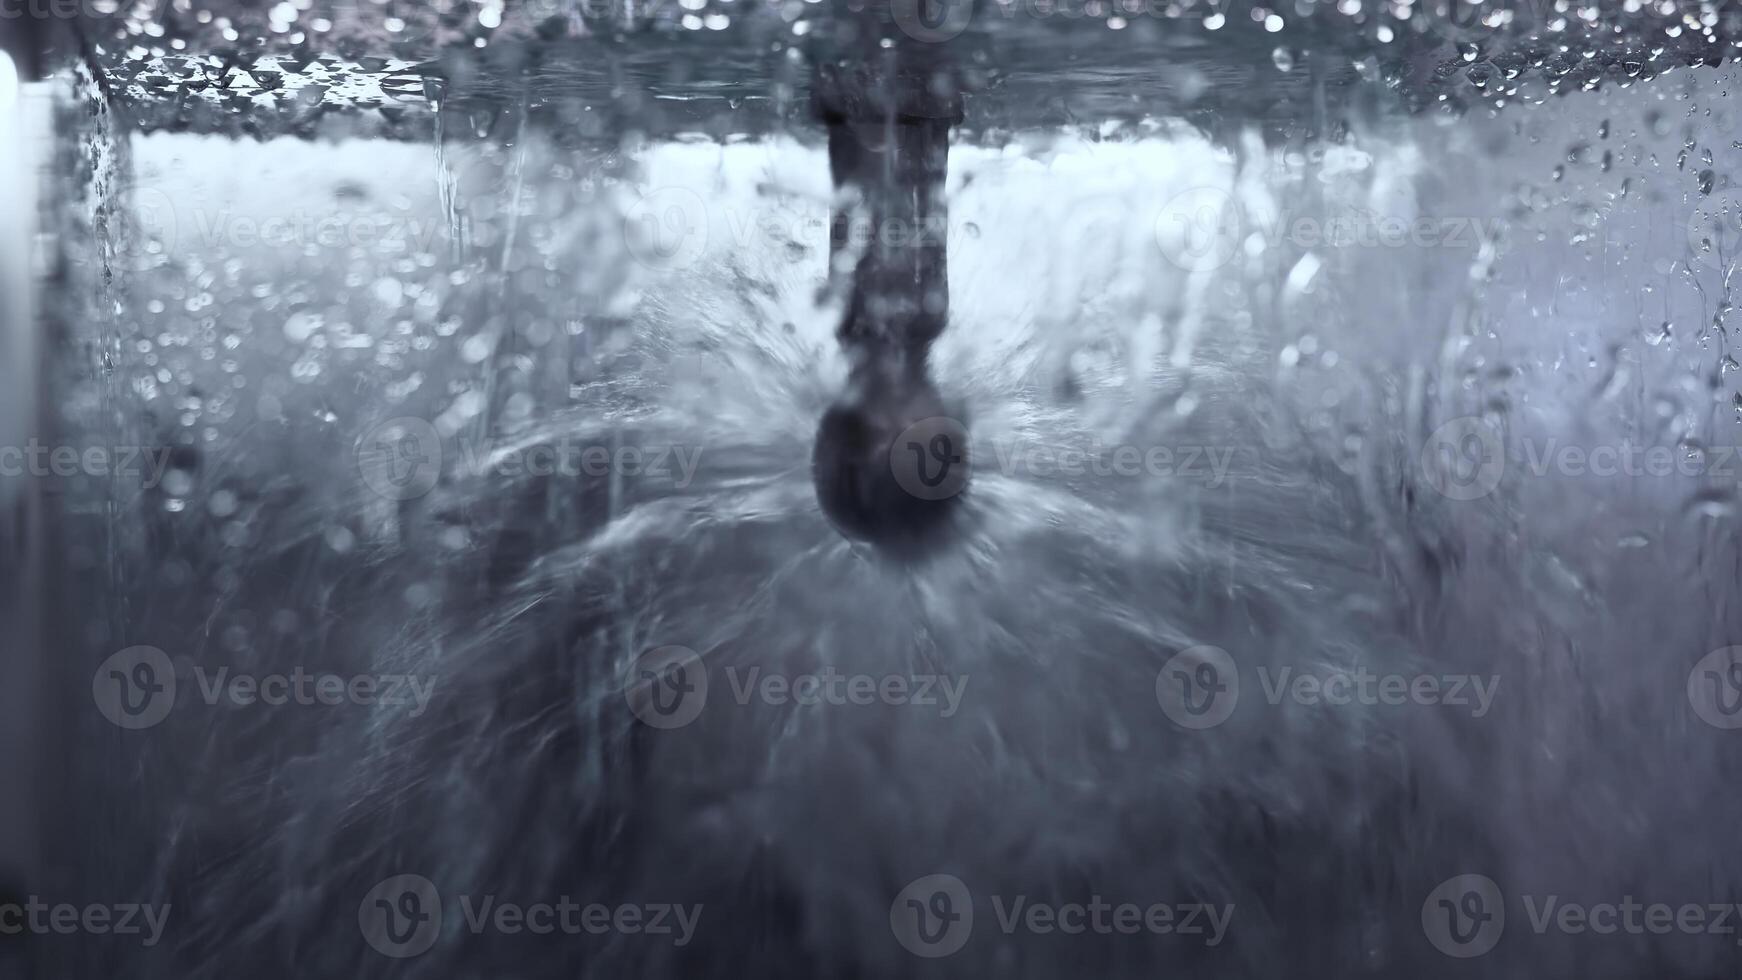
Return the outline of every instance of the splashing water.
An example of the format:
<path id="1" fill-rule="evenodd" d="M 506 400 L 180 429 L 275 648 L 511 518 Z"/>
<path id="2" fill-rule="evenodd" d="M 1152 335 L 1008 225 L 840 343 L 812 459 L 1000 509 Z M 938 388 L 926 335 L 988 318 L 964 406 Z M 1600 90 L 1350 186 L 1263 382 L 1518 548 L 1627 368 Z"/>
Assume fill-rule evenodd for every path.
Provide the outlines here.
<path id="1" fill-rule="evenodd" d="M 1742 871 L 1725 842 L 1738 749 L 1698 686 L 1737 634 L 1733 388 L 1723 369 L 1737 227 L 1726 194 L 1733 71 L 1722 66 L 1460 118 L 1351 108 L 1339 124 L 1280 138 L 1259 120 L 1195 128 L 1174 117 L 965 131 L 949 154 L 950 325 L 932 352 L 935 380 L 973 423 L 960 535 L 922 562 L 894 562 L 837 534 L 817 507 L 809 460 L 816 421 L 847 381 L 830 270 L 827 154 L 805 133 L 648 139 L 538 120 L 538 102 L 443 101 L 436 144 L 230 140 L 169 132 L 114 138 L 134 172 L 136 226 L 114 239 L 114 283 L 79 258 L 92 337 L 116 359 L 113 379 L 80 379 L 67 426 L 176 448 L 150 486 L 85 488 L 112 505 L 105 560 L 78 565 L 111 607 L 86 647 L 164 646 L 187 692 L 166 721 L 109 763 L 122 783 L 148 787 L 91 881 L 140 889 L 177 910 L 172 941 L 129 963 L 135 975 L 354 974 L 566 976 L 1149 976 L 1172 969 L 1226 976 L 1320 975 L 1712 976 L 1738 962 L 1734 939 L 1684 931 L 1607 936 L 1534 926 L 1535 901 L 1731 903 Z M 263 674 L 292 668 L 421 680 L 430 695 L 301 713 L 198 703 L 210 670 Z M 542 935 L 478 924 L 482 901 L 701 907 L 681 944 L 621 928 Z M 1510 913 L 1497 946 L 1476 961 L 1433 925 L 1434 896 L 1460 874 L 1491 878 Z M 1073 904 L 1204 909 L 1202 926 L 1068 933 L 1012 909 Z M 383 884 L 418 874 L 443 898 L 425 942 L 357 929 Z M 934 874 L 960 881 L 936 912 L 954 950 L 902 931 L 903 898 Z M 1258 60 L 1290 78 L 1312 75 L 1313 55 L 1267 40 Z M 1675 164 L 1688 142 L 1718 158 L 1710 168 Z"/>

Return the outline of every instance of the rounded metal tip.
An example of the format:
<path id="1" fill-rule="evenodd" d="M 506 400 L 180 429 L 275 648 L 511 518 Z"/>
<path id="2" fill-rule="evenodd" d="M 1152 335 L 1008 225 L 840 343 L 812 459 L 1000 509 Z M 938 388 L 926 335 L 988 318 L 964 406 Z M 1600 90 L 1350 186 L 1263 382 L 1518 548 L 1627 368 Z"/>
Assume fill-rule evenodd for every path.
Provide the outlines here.
<path id="1" fill-rule="evenodd" d="M 909 555 L 926 551 L 950 539 L 952 518 L 969 481 L 970 465 L 967 432 L 962 422 L 948 414 L 936 391 L 921 381 L 896 390 L 866 393 L 830 407 L 819 424 L 811 466 L 820 506 L 834 525 L 845 535 L 893 553 Z"/>

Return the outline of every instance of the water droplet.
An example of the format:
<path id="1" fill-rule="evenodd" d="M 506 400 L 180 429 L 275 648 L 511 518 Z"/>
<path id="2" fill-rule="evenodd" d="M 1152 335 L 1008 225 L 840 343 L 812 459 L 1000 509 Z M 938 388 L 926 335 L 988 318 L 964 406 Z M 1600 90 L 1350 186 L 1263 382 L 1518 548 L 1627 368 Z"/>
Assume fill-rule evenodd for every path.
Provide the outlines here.
<path id="1" fill-rule="evenodd" d="M 212 494 L 208 502 L 208 510 L 215 517 L 223 518 L 235 513 L 238 507 L 237 496 L 231 490 L 218 490 Z"/>
<path id="2" fill-rule="evenodd" d="M 194 476 L 189 470 L 178 468 L 172 468 L 164 473 L 161 482 L 163 491 L 173 497 L 185 497 L 192 491 L 194 484 Z"/>
<path id="3" fill-rule="evenodd" d="M 1728 518 L 1734 515 L 1736 510 L 1736 503 L 1732 489 L 1720 487 L 1703 488 L 1690 497 L 1684 509 L 1687 514 L 1694 517 L 1720 519 Z"/>
<path id="4" fill-rule="evenodd" d="M 334 551 L 341 554 L 349 552 L 355 544 L 355 535 L 347 528 L 343 526 L 335 526 L 326 530 L 324 537 L 329 547 Z"/>
<path id="5" fill-rule="evenodd" d="M 304 343 L 316 332 L 321 328 L 321 315 L 307 312 L 298 312 L 287 319 L 283 326 L 283 330 L 285 337 L 294 343 Z"/>
<path id="6" fill-rule="evenodd" d="M 465 362 L 473 364 L 480 363 L 486 359 L 495 346 L 494 338 L 483 334 L 474 334 L 466 339 L 461 346 L 461 357 Z"/>

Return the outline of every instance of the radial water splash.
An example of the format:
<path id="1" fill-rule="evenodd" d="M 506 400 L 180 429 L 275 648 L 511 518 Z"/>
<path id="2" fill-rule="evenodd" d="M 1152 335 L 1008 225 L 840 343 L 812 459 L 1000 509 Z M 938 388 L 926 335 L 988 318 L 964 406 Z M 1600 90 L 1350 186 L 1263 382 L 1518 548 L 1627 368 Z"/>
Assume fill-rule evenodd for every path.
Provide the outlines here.
<path id="1" fill-rule="evenodd" d="M 1731 271 L 1737 249 L 1731 68 L 1666 69 L 1732 37 L 1721 13 L 1521 11 L 1484 32 L 1439 8 L 1314 4 L 1213 13 L 1182 3 L 1176 13 L 1080 34 L 994 20 L 988 36 L 1063 65 L 965 56 L 969 111 L 948 144 L 943 235 L 901 245 L 948 275 L 946 308 L 919 290 L 855 298 L 837 214 L 878 209 L 850 191 L 785 53 L 811 15 L 632 5 L 614 17 L 778 19 L 777 66 L 721 80 L 651 40 L 553 49 L 505 44 L 515 13 L 468 7 L 442 24 L 481 55 L 356 67 L 361 76 L 430 72 L 338 122 L 304 83 L 163 52 L 86 52 L 137 69 L 82 94 L 127 116 L 73 114 L 58 248 L 68 285 L 55 299 L 65 429 L 152 451 L 147 477 L 75 481 L 66 494 L 61 596 L 97 596 L 98 615 L 58 617 L 78 700 L 73 731 L 114 745 L 115 727 L 90 708 L 93 670 L 142 643 L 163 647 L 183 691 L 172 712 L 55 798 L 106 832 L 56 846 L 82 884 L 173 906 L 167 942 L 112 958 L 129 975 L 999 977 L 1206 975 L 1707 977 L 1734 965 L 1735 944 L 1708 930 L 1594 935 L 1539 924 L 1540 901 L 1718 906 L 1742 879 L 1726 833 L 1738 765 L 1728 650 L 1737 634 Z M 855 302 L 931 313 L 923 375 L 872 393 L 852 329 Z M 326 706 L 238 703 L 226 683 L 296 670 L 405 680 L 405 696 Z M 505 929 L 493 910 L 560 905 L 701 910 L 682 932 Z M 923 524 L 898 507 L 938 490 L 948 502 L 948 545 L 905 563 L 838 532 L 866 513 L 864 539 Z M 934 461 L 971 460 L 972 489 L 900 486 L 889 444 Z M 864 449 L 878 489 L 831 509 L 829 448 Z M 1143 909 L 1143 928 L 1068 931 L 1036 909 Z M 1445 925 L 1491 885 L 1508 913 L 1503 929 Z M 1106 39 L 1182 20 L 1166 59 Z M 96 943 L 61 953 L 73 976 L 112 952 Z M 1412 113 L 1444 95 L 1470 114 Z M 306 12 L 279 5 L 287 45 Z M 249 129 L 334 140 L 226 138 Z M 290 72 L 331 81 L 331 58 Z"/>

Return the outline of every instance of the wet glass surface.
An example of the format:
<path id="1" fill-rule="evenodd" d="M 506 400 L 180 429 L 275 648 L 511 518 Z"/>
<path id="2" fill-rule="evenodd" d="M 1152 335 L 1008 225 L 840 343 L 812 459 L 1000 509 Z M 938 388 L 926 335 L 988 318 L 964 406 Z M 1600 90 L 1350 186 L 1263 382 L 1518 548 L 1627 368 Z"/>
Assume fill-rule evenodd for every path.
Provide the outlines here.
<path id="1" fill-rule="evenodd" d="M 1735 772 L 1738 366 L 1727 337 L 1739 241 L 1733 11 L 1724 5 L 981 5 L 969 18 L 896 4 L 889 57 L 931 58 L 911 89 L 880 79 L 866 90 L 948 130 L 936 209 L 913 205 L 888 117 L 852 135 L 868 163 L 849 181 L 827 76 L 878 59 L 838 32 L 859 14 L 825 4 L 418 5 L 358 3 L 101 11 L 37 97 L 34 297 L 44 409 L 9 476 L 40 509 L 41 851 L 24 888 L 76 904 L 168 909 L 154 941 L 84 928 L 32 936 L 30 968 L 60 976 L 1057 976 L 1082 968 L 1108 975 L 1716 976 L 1735 967 L 1736 941 L 1714 921 L 1742 878 L 1728 835 Z M 952 502 L 915 559 L 818 506 L 818 419 L 858 395 L 884 321 L 942 320 L 918 356 L 926 381 L 884 457 L 902 493 Z M 1589 927 L 1633 902 L 1668 906 L 1674 927 Z M 583 911 L 542 933 L 518 927 L 530 910 L 569 902 Z"/>

